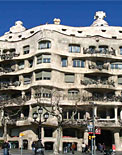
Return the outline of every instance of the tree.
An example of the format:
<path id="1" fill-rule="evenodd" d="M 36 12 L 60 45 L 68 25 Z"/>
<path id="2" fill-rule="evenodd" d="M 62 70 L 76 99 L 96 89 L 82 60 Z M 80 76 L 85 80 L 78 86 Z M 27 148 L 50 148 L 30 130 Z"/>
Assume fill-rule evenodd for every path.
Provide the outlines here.
<path id="1" fill-rule="evenodd" d="M 4 136 L 4 141 L 8 140 L 7 139 L 7 126 L 8 124 L 12 124 L 14 122 L 15 124 L 15 119 L 13 122 L 12 118 L 13 116 L 17 116 L 22 110 L 22 107 L 26 101 L 26 100 L 25 96 L 23 99 L 20 95 L 20 97 L 8 99 L 1 97 L 0 98 L 0 107 L 1 113 L 2 117 L 1 115 L 2 121 L 2 125 L 4 129 L 4 133 L 3 138 Z M 8 106 L 12 105 L 10 104 L 18 105 L 19 107 L 19 108 L 16 112 L 11 109 L 9 111 Z"/>
<path id="2" fill-rule="evenodd" d="M 43 107 L 48 113 L 56 118 L 57 122 L 57 136 L 56 138 L 54 154 L 59 154 L 60 150 L 61 152 L 60 147 L 62 135 L 62 127 L 66 125 L 72 121 L 73 123 L 73 118 L 77 112 L 77 102 L 79 101 L 79 97 L 73 102 L 75 102 L 75 106 L 73 107 L 75 107 L 74 112 L 70 120 L 67 121 L 63 119 L 63 108 L 61 104 L 61 101 L 64 97 L 64 95 L 62 91 L 57 89 L 48 89 L 41 87 L 37 87 L 35 90 L 36 97 L 38 105 L 43 105 Z M 49 101 L 49 106 L 51 107 L 50 111 L 46 106 L 47 102 L 46 104 L 44 97 L 43 99 L 45 92 L 48 94 L 50 94 L 49 97 L 50 97 L 48 101 Z"/>

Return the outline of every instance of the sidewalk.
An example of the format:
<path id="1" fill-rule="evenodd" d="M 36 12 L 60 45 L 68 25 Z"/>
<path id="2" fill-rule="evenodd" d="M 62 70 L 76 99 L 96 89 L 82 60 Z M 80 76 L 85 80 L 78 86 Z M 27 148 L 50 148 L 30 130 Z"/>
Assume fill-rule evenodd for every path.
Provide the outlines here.
<path id="1" fill-rule="evenodd" d="M 10 155 L 21 155 L 21 150 L 19 149 L 11 149 L 10 151 Z M 23 150 L 23 151 L 22 155 L 34 155 L 34 153 L 30 150 Z M 86 153 L 88 154 L 84 153 L 78 152 L 76 150 L 75 155 L 90 155 L 90 153 Z M 46 149 L 45 154 L 46 155 L 54 155 L 53 151 L 47 151 Z M 64 154 L 65 153 L 60 153 L 60 155 L 70 155 L 73 153 L 69 152 L 71 153 L 66 153 Z M 98 150 L 96 153 L 96 155 L 104 155 L 104 153 L 100 153 Z M 122 155 L 122 152 L 116 152 L 116 155 Z M 3 155 L 3 150 L 0 150 L 0 155 Z"/>

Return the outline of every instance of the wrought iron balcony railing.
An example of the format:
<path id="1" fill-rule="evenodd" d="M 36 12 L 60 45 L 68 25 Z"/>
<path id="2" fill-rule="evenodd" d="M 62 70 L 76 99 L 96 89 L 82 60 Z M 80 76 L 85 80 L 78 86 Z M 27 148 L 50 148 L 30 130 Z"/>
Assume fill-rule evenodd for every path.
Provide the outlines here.
<path id="1" fill-rule="evenodd" d="M 83 80 L 85 81 L 81 80 L 81 84 L 86 85 L 84 86 L 91 85 L 101 85 L 99 84 L 112 86 L 114 87 L 115 86 L 115 82 L 112 80 L 105 80 L 99 79 L 97 80 L 91 79 L 87 80 Z"/>
<path id="2" fill-rule="evenodd" d="M 109 69 L 109 65 L 108 64 L 98 65 L 91 64 L 90 66 L 89 64 L 89 69 L 93 69 L 104 70 L 102 69 L 108 70 Z"/>
<path id="3" fill-rule="evenodd" d="M 107 96 L 103 96 L 97 95 L 99 96 L 94 95 L 89 97 L 84 96 L 82 97 L 82 101 L 95 101 L 108 102 L 122 102 L 122 96 L 121 96 L 117 95 L 119 96 L 113 95 L 109 96 L 105 95 Z"/>
<path id="4" fill-rule="evenodd" d="M 98 49 L 98 50 L 90 48 L 87 48 L 83 50 L 83 53 L 86 54 L 105 54 L 112 55 L 116 55 L 115 50 L 113 48 L 110 50 L 106 48 Z"/>
<path id="5" fill-rule="evenodd" d="M 14 53 L 6 54 L 8 53 L 0 55 L 1 60 L 10 60 L 14 57 L 18 57 L 20 54 L 13 52 Z"/>

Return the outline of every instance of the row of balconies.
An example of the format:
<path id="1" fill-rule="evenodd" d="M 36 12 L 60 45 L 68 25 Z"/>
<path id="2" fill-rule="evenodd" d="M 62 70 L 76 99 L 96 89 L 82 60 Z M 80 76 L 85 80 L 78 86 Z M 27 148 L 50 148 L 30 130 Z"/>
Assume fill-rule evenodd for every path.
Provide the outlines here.
<path id="1" fill-rule="evenodd" d="M 100 80 L 102 81 L 98 81 L 91 79 L 87 80 L 83 80 L 85 81 L 81 80 L 81 84 L 86 86 L 91 85 L 95 85 L 100 88 L 104 88 L 104 86 L 109 86 L 109 89 L 111 87 L 115 87 L 115 82 L 112 80 L 106 80 L 104 81 Z M 15 87 L 16 87 L 20 86 L 21 88 L 21 82 L 19 81 L 12 82 L 6 81 L 7 82 L 4 81 L 0 83 L 0 89 L 4 89 L 7 88 L 5 89 L 12 87 L 10 86 Z M 31 80 L 27 82 L 24 82 L 25 85 L 31 84 Z"/>
<path id="2" fill-rule="evenodd" d="M 121 126 L 122 125 L 122 121 L 121 119 L 117 119 L 117 122 L 114 118 L 112 119 L 102 119 L 98 118 L 100 119 L 95 119 L 95 126 L 104 127 L 106 126 L 107 127 Z M 80 119 L 76 120 L 75 118 L 75 120 L 67 119 L 69 120 L 65 119 L 62 121 L 62 125 L 65 126 L 65 127 L 71 125 L 69 126 L 81 127 L 85 127 L 91 122 L 92 122 L 92 120 L 90 121 L 85 119 Z M 33 119 L 29 121 L 28 117 L 23 117 L 25 118 L 10 119 L 9 120 L 7 123 L 7 124 L 12 125 L 21 126 L 30 125 L 32 123 Z M 2 122 L 1 126 L 3 124 Z M 49 124 L 47 123 L 46 123 L 47 125 Z"/>
<path id="3" fill-rule="evenodd" d="M 121 126 L 122 125 L 122 121 L 119 119 L 118 119 L 117 123 L 115 119 L 96 119 L 95 122 L 95 126 L 102 127 L 108 127 Z M 81 126 L 87 127 L 87 126 L 90 122 L 88 120 L 82 119 L 80 120 L 65 120 L 61 123 L 65 126 L 69 126 L 70 124 L 70 126 L 83 127 Z"/>

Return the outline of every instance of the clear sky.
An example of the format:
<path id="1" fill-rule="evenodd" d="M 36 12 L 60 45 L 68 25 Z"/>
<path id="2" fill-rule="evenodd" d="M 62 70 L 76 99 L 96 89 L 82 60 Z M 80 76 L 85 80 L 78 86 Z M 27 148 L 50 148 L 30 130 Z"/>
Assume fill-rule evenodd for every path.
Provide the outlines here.
<path id="1" fill-rule="evenodd" d="M 66 0 L 54 0 L 56 1 L 48 0 L 50 1 L 44 0 L 32 0 L 28 0 L 24 1 L 24 0 L 20 1 L 14 0 L 15 1 L 8 0 L 2 1 L 0 0 L 0 36 L 4 34 L 5 32 L 9 31 L 9 28 L 14 25 L 15 21 L 19 20 L 23 21 L 24 25 L 27 29 L 33 27 L 37 26 L 41 24 L 45 24 L 47 21 L 49 24 L 53 23 L 53 19 L 56 18 L 60 18 L 61 20 L 61 24 L 63 25 L 78 26 L 87 26 L 91 25 L 94 20 L 94 15 L 96 11 L 102 11 L 106 12 L 107 17 L 104 19 L 112 26 L 122 26 L 122 1 L 104 1 L 106 0 L 100 1 L 94 1 L 90 0 L 90 1 L 75 0 L 69 1 L 71 0 L 64 1 Z"/>

